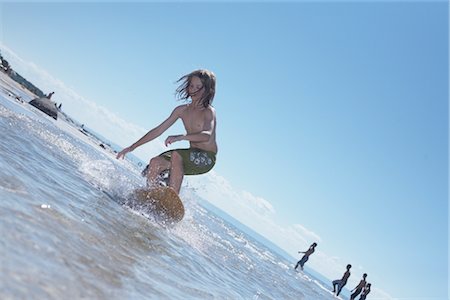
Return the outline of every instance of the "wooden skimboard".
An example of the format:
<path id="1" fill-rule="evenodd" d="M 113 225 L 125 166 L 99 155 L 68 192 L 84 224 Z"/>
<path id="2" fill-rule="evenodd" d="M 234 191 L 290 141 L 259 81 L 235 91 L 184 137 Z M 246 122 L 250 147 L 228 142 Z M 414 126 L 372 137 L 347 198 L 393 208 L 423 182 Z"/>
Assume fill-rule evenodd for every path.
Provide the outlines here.
<path id="1" fill-rule="evenodd" d="M 158 216 L 162 217 L 170 221 L 177 222 L 182 220 L 185 212 L 183 203 L 176 192 L 170 187 L 158 187 L 152 190 L 142 189 L 136 190 L 133 195 L 140 201 L 144 203 L 146 202 L 150 204 L 152 209 L 152 213 L 154 213 Z"/>

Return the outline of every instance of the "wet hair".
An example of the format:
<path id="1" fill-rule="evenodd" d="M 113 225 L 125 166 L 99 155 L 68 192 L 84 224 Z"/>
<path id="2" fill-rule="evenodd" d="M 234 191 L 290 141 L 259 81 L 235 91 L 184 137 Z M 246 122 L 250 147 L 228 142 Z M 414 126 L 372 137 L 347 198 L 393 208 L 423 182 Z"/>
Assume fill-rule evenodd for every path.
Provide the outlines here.
<path id="1" fill-rule="evenodd" d="M 200 101 L 205 108 L 209 106 L 212 102 L 215 95 L 216 78 L 213 72 L 205 69 L 199 69 L 181 77 L 177 82 L 182 82 L 176 90 L 176 97 L 180 100 L 186 100 L 190 97 L 188 88 L 190 84 L 193 77 L 197 77 L 201 80 L 204 90 L 203 96 Z"/>

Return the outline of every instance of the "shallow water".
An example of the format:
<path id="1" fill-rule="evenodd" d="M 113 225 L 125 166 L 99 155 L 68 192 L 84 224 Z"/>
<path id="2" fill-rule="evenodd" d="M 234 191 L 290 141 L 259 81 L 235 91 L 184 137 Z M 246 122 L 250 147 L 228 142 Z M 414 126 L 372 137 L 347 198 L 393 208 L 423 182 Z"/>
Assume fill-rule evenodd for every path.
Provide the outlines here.
<path id="1" fill-rule="evenodd" d="M 200 205 L 196 199 L 194 191 L 184 191 L 182 196 L 186 209 L 185 219 L 174 225 L 153 221 L 152 216 L 145 217 L 142 212 L 122 206 L 115 200 L 125 198 L 135 189 L 145 184 L 138 168 L 128 162 L 117 162 L 112 154 L 72 132 L 60 120 L 56 122 L 44 116 L 26 103 L 22 104 L 3 93 L 0 97 L 0 204 L 0 269 L 0 299 L 239 299 L 333 299 L 332 295 L 306 274 L 293 272 L 293 263 L 286 260 Z"/>

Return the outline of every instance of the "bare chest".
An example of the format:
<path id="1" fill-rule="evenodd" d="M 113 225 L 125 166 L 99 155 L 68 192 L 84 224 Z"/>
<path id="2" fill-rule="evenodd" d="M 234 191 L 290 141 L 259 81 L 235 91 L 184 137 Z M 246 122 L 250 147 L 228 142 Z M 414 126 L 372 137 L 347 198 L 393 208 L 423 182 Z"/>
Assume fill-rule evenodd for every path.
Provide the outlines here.
<path id="1" fill-rule="evenodd" d="M 204 130 L 206 115 L 204 111 L 194 110 L 186 110 L 186 111 L 182 116 L 182 120 L 185 128 L 188 133 L 195 133 Z"/>

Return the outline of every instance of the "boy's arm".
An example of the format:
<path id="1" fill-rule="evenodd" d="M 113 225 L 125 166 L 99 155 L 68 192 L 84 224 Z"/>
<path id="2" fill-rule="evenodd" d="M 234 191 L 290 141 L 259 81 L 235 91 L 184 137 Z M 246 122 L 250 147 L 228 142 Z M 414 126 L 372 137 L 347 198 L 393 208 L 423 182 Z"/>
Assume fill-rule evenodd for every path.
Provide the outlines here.
<path id="1" fill-rule="evenodd" d="M 175 123 L 176 120 L 180 117 L 183 106 L 179 106 L 173 110 L 170 116 L 159 125 L 148 132 L 142 137 L 137 141 L 130 146 L 124 149 L 118 153 L 116 158 L 120 158 L 125 156 L 129 152 L 133 151 L 138 147 L 158 137 L 163 133 L 171 126 Z"/>
<path id="2" fill-rule="evenodd" d="M 360 282 L 355 288 L 351 290 L 351 292 L 355 291 L 357 288 L 358 290 L 358 288 L 361 284 Z"/>
<path id="3" fill-rule="evenodd" d="M 131 150 L 132 151 L 138 147 L 158 137 L 163 133 L 171 126 L 175 123 L 179 116 L 176 111 L 178 110 L 176 108 L 169 117 L 159 125 L 148 132 L 141 138 L 133 144 L 130 146 Z"/>

